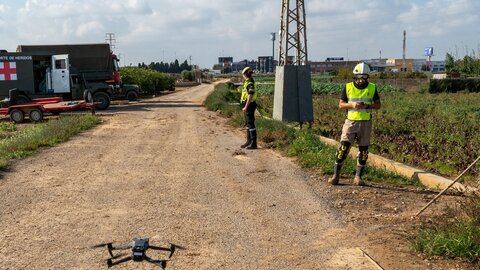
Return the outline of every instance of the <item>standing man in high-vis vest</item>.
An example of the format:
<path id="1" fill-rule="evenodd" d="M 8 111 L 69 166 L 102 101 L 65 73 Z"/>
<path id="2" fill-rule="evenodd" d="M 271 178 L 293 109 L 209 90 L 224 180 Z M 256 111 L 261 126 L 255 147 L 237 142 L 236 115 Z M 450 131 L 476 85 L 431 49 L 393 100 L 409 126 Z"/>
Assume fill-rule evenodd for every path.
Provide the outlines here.
<path id="1" fill-rule="evenodd" d="M 372 127 L 372 109 L 380 109 L 381 105 L 379 96 L 377 90 L 376 85 L 368 82 L 370 67 L 365 63 L 358 63 L 353 70 L 354 81 L 346 84 L 341 96 L 339 103 L 339 109 L 347 109 L 347 118 L 343 126 L 340 144 L 335 157 L 334 175 L 328 182 L 336 186 L 339 183 L 340 173 L 343 163 L 346 158 L 353 143 L 357 140 L 359 151 L 357 161 L 356 174 L 354 178 L 354 185 L 364 185 L 362 176 L 368 157 L 368 148 L 370 144 L 370 139 Z"/>
<path id="2" fill-rule="evenodd" d="M 244 83 L 241 95 L 241 99 L 240 101 L 245 118 L 245 124 L 247 131 L 247 140 L 245 144 L 241 145 L 242 148 L 251 149 L 257 149 L 257 133 L 255 123 L 255 111 L 257 107 L 256 98 L 257 100 L 257 95 L 255 83 L 253 79 L 253 70 L 249 67 L 247 67 L 242 70 L 242 75 L 244 79 Z"/>

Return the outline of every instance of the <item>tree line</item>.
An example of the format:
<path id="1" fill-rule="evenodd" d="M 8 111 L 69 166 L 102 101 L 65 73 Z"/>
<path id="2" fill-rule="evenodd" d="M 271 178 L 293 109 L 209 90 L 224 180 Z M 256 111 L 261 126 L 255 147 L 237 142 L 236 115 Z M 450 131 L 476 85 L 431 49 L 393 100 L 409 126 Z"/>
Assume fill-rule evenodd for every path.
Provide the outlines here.
<path id="1" fill-rule="evenodd" d="M 164 73 L 180 73 L 185 70 L 189 71 L 193 69 L 192 68 L 188 63 L 186 59 L 181 65 L 177 59 L 175 59 L 175 61 L 170 63 L 158 62 L 151 62 L 151 63 L 147 65 L 143 62 L 138 64 L 138 67 L 141 68 L 153 70 L 158 71 Z"/>
<path id="2" fill-rule="evenodd" d="M 475 56 L 466 55 L 461 59 L 456 59 L 448 52 L 445 59 L 445 68 L 447 73 L 454 73 L 461 74 L 467 76 L 480 76 L 480 59 Z"/>

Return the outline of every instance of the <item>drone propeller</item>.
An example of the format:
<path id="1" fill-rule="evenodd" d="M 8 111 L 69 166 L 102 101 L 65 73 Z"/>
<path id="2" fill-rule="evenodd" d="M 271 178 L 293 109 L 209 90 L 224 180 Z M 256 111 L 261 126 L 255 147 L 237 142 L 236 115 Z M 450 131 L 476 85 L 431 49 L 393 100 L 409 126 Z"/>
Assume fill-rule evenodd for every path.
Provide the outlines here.
<path id="1" fill-rule="evenodd" d="M 116 255 L 113 254 L 112 250 L 124 250 L 129 249 L 132 247 L 130 246 L 113 246 L 113 243 L 111 242 L 107 243 L 98 244 L 91 247 L 93 248 L 96 248 L 107 247 L 109 254 L 111 258 L 109 259 L 115 259 L 125 255 L 125 253 L 121 253 Z"/>
<path id="2" fill-rule="evenodd" d="M 114 246 L 110 244 L 106 246 L 108 247 L 107 248 L 110 250 L 124 250 L 131 249 L 132 247 L 131 245 L 123 246 Z"/>
<path id="3" fill-rule="evenodd" d="M 96 248 L 107 247 L 108 245 L 112 245 L 112 242 L 108 242 L 110 243 L 105 243 L 99 244 L 92 246 L 92 248 Z"/>
<path id="4" fill-rule="evenodd" d="M 173 255 L 176 250 L 184 250 L 187 248 L 171 243 L 170 242 L 170 247 L 168 248 L 156 246 L 149 246 L 149 248 L 155 250 L 170 251 L 170 253 L 168 257 L 170 259 Z"/>
<path id="5" fill-rule="evenodd" d="M 171 261 L 168 259 L 156 260 L 149 258 L 151 257 L 145 256 L 145 260 L 149 262 L 158 266 L 162 267 L 162 269 L 166 269 L 167 261 Z"/>
<path id="6" fill-rule="evenodd" d="M 109 253 L 112 258 L 115 257 L 112 252 L 111 250 L 112 244 L 112 242 L 108 242 L 108 243 L 97 244 L 97 245 L 92 246 L 92 248 L 96 248 L 107 247 Z"/>
<path id="7" fill-rule="evenodd" d="M 169 244 L 173 247 L 175 247 L 175 249 L 182 250 L 186 250 L 186 248 L 182 246 L 171 243 Z"/>
<path id="8" fill-rule="evenodd" d="M 171 251 L 168 257 L 169 259 L 173 256 L 174 252 L 178 249 L 179 250 L 184 250 L 187 248 L 171 243 L 170 244 L 170 249 Z"/>
<path id="9" fill-rule="evenodd" d="M 132 260 L 132 257 L 131 256 L 127 256 L 127 257 L 122 258 L 116 261 L 111 260 L 114 258 L 111 258 L 107 259 L 107 267 L 109 268 L 115 265 L 125 262 Z"/>

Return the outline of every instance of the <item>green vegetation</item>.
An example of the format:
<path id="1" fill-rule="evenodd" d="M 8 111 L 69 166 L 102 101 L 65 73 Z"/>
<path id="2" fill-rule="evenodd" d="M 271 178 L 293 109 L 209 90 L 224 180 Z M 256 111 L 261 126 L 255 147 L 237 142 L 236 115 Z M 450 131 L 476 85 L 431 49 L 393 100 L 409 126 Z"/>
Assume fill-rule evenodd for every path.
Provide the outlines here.
<path id="1" fill-rule="evenodd" d="M 312 94 L 314 95 L 335 94 L 339 95 L 340 91 L 344 88 L 345 83 L 337 83 L 324 81 L 328 79 L 319 80 L 313 80 L 311 85 L 312 89 Z M 258 78 L 254 78 L 261 83 L 257 83 L 257 90 L 260 95 L 273 95 L 275 86 L 273 82 L 266 82 L 258 80 Z M 404 92 L 404 90 L 398 87 L 390 85 L 381 86 L 382 93 L 389 92 Z"/>
<path id="2" fill-rule="evenodd" d="M 448 221 L 448 220 L 441 225 L 437 226 L 428 225 L 428 227 L 422 228 L 415 239 L 413 239 L 412 244 L 413 249 L 419 252 L 432 256 L 442 256 L 450 258 L 464 258 L 477 263 L 477 266 L 480 266 L 479 262 L 480 254 L 480 194 L 474 193 L 464 198 L 459 208 L 461 212 L 457 214 L 462 218 Z M 458 212 L 457 208 L 454 212 Z"/>
<path id="3" fill-rule="evenodd" d="M 480 116 L 480 93 L 432 94 L 424 93 L 424 85 L 420 85 L 418 91 L 404 91 L 400 88 L 389 85 L 383 85 L 378 88 L 381 96 L 382 108 L 374 113 L 374 127 L 370 152 L 434 173 L 450 176 L 456 175 L 464 169 L 477 157 L 480 138 L 477 133 L 480 128 L 480 124 L 477 120 Z M 313 131 L 317 134 L 337 140 L 341 134 L 341 126 L 345 118 L 345 111 L 337 109 L 340 93 L 344 86 L 339 83 L 321 83 L 312 80 L 314 115 Z M 258 82 L 260 111 L 267 116 L 272 117 L 274 84 L 265 84 L 257 78 Z M 465 179 L 471 179 L 478 174 L 480 166 L 476 166 Z"/>
<path id="4" fill-rule="evenodd" d="M 466 55 L 461 59 L 456 59 L 449 53 L 447 53 L 445 59 L 445 66 L 447 73 L 458 73 L 464 76 L 476 76 L 480 75 L 480 59 L 474 56 Z"/>
<path id="5" fill-rule="evenodd" d="M 382 108 L 374 114 L 374 126 L 370 151 L 409 165 L 422 168 L 433 173 L 438 173 L 446 175 L 456 175 L 464 169 L 477 157 L 480 138 L 477 133 L 480 128 L 480 123 L 478 119 L 480 115 L 480 93 L 434 94 L 408 93 L 397 92 L 385 93 L 380 89 Z M 339 138 L 341 134 L 340 126 L 345 116 L 343 111 L 338 110 L 338 95 L 322 95 L 314 98 L 314 129 L 318 134 L 335 139 Z M 478 167 L 471 170 L 475 176 L 478 172 Z"/>
<path id="6" fill-rule="evenodd" d="M 477 261 L 480 256 L 480 227 L 476 224 L 460 222 L 456 222 L 446 227 L 422 229 L 413 243 L 414 250 L 425 253 L 430 256 L 444 256 L 450 258 L 464 258 L 473 261 Z"/>
<path id="7" fill-rule="evenodd" d="M 195 71 L 183 70 L 181 73 L 182 80 L 185 81 L 194 81 L 195 79 Z"/>
<path id="8" fill-rule="evenodd" d="M 430 80 L 429 91 L 431 93 L 441 93 L 443 92 L 454 93 L 462 91 L 473 92 L 480 92 L 480 79 L 443 79 L 441 80 Z"/>
<path id="9" fill-rule="evenodd" d="M 0 132 L 4 133 L 5 132 L 11 132 L 16 131 L 16 127 L 15 123 L 11 122 L 4 122 L 0 123 Z"/>
<path id="10" fill-rule="evenodd" d="M 72 116 L 65 116 L 61 117 L 57 120 L 52 120 L 41 124 L 37 124 L 32 128 L 24 129 L 20 131 L 17 131 L 15 124 L 7 123 L 0 125 L 0 133 L 7 133 L 5 137 L 0 137 L 0 169 L 5 169 L 9 160 L 25 157 L 33 153 L 39 148 L 43 146 L 52 146 L 65 141 L 70 137 L 82 131 L 86 130 L 99 123 L 100 119 L 98 117 L 90 115 L 76 115 Z"/>
<path id="11" fill-rule="evenodd" d="M 121 74 L 123 83 L 128 84 L 135 84 L 139 85 L 142 91 L 149 94 L 153 94 L 159 91 L 171 90 L 175 90 L 175 77 L 170 75 L 153 70 L 141 68 L 131 67 L 125 67 L 121 69 Z"/>
<path id="12" fill-rule="evenodd" d="M 164 73 L 180 73 L 185 70 L 191 71 L 192 67 L 188 63 L 186 59 L 181 65 L 178 60 L 177 58 L 175 61 L 170 63 L 158 62 L 151 62 L 151 63 L 147 65 L 144 63 L 140 63 L 138 64 L 138 68 L 147 69 Z"/>

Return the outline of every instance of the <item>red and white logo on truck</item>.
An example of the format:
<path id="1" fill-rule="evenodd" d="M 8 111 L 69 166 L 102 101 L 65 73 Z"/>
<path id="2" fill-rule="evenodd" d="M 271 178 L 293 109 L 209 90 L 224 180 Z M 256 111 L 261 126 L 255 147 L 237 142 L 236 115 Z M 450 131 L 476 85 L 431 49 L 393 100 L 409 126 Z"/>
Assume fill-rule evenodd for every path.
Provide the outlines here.
<path id="1" fill-rule="evenodd" d="M 17 73 L 16 66 L 16 62 L 0 62 L 0 81 L 17 80 Z"/>

